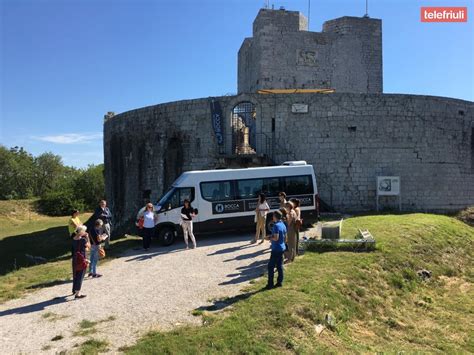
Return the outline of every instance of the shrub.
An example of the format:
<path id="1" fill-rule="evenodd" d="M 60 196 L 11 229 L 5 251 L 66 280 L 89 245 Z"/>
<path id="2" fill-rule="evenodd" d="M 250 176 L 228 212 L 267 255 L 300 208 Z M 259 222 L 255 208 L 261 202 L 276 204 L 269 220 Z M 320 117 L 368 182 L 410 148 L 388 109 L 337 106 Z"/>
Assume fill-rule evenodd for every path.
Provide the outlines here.
<path id="1" fill-rule="evenodd" d="M 43 213 L 47 215 L 54 216 L 59 216 L 70 215 L 71 211 L 74 209 L 84 210 L 84 204 L 82 200 L 78 200 L 74 198 L 74 194 L 70 191 L 66 190 L 64 191 L 56 191 L 48 193 L 38 201 L 38 210 Z"/>

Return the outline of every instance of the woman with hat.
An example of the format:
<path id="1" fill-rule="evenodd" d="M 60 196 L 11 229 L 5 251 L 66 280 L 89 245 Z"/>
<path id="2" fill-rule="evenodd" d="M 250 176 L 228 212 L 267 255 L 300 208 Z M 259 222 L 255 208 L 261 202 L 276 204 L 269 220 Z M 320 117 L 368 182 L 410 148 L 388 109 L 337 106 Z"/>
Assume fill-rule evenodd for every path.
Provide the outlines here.
<path id="1" fill-rule="evenodd" d="M 72 249 L 73 279 L 73 283 L 72 292 L 76 299 L 87 297 L 80 293 L 84 276 L 89 262 L 86 258 L 86 250 L 90 250 L 90 244 L 88 234 L 86 233 L 87 227 L 81 224 L 76 230 L 72 240 Z"/>

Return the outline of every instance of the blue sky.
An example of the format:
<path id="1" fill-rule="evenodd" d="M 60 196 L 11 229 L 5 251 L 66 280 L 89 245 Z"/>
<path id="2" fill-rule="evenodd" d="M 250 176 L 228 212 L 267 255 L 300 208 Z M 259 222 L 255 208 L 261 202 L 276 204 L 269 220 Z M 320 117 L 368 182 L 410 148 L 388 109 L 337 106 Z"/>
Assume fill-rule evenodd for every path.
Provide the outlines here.
<path id="1" fill-rule="evenodd" d="M 48 151 L 61 155 L 65 164 L 80 167 L 103 161 L 102 144 L 103 115 L 108 111 L 121 112 L 140 107 L 170 101 L 236 93 L 237 53 L 243 39 L 251 35 L 252 23 L 264 0 L 0 0 L 0 62 L 1 102 L 0 143 L 8 147 L 22 146 L 35 155 Z M 422 94 L 452 97 L 474 101 L 474 50 L 473 1 L 403 0 L 370 0 L 369 16 L 383 19 L 384 92 Z M 365 13 L 365 0 L 311 0 L 310 31 L 320 31 L 324 21 L 346 15 L 361 16 Z M 420 23 L 420 6 L 468 6 L 469 23 Z M 308 0 L 270 1 L 277 9 L 281 6 L 307 14 Z"/>

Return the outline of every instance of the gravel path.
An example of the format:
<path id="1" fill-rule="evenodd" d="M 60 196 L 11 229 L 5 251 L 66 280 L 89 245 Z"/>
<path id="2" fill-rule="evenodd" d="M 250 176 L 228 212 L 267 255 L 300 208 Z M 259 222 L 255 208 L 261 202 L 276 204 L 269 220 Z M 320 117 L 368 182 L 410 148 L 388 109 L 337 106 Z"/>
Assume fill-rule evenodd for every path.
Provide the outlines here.
<path id="1" fill-rule="evenodd" d="M 200 317 L 192 316 L 191 311 L 199 307 L 209 305 L 212 299 L 236 295 L 253 278 L 260 276 L 264 271 L 269 254 L 268 243 L 261 245 L 249 245 L 250 234 L 242 235 L 225 235 L 201 238 L 195 250 L 183 250 L 183 242 L 167 247 L 153 247 L 147 252 L 133 249 L 102 267 L 99 263 L 98 271 L 103 274 L 102 278 L 84 280 L 83 291 L 87 298 L 75 301 L 70 295 L 71 283 L 43 289 L 19 299 L 0 305 L 0 350 L 1 354 L 36 353 L 54 353 L 73 350 L 76 344 L 81 344 L 89 338 L 105 340 L 109 343 L 109 351 L 116 352 L 119 347 L 133 344 L 140 336 L 152 329 L 166 330 L 181 324 L 200 324 Z M 102 321 L 95 326 L 96 333 L 85 336 L 73 334 L 81 329 L 78 324 L 83 320 Z M 60 340 L 52 341 L 55 336 L 62 336 Z"/>

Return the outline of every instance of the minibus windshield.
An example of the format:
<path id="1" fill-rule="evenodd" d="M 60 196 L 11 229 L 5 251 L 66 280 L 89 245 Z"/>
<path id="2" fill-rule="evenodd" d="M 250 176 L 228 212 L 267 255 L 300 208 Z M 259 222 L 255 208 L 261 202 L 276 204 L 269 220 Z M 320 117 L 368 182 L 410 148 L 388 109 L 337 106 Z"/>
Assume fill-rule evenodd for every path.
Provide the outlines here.
<path id="1" fill-rule="evenodd" d="M 173 187 L 160 199 L 157 205 L 161 207 L 166 203 L 169 198 L 174 192 L 176 188 Z"/>

